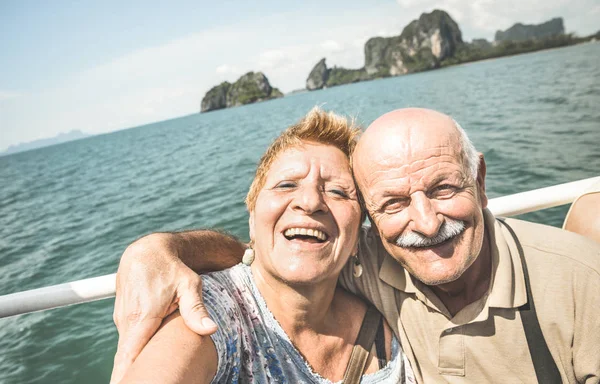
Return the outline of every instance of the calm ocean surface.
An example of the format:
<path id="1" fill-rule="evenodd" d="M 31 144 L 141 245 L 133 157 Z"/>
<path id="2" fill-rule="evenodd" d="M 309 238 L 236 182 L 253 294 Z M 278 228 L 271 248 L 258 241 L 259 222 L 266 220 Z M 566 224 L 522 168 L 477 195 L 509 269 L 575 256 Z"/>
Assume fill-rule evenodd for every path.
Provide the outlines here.
<path id="1" fill-rule="evenodd" d="M 487 156 L 487 193 L 493 197 L 600 175 L 600 44 L 594 43 L 458 66 L 435 71 L 292 95 L 278 100 L 204 114 L 198 114 L 0 158 L 0 295 L 116 272 L 120 254 L 130 242 L 147 233 L 205 227 L 221 227 L 247 240 L 247 217 L 243 200 L 259 157 L 274 137 L 316 105 L 355 117 L 366 125 L 383 113 L 399 107 L 418 106 L 436 109 L 454 116 L 469 133 L 477 148 Z M 118 336 L 112 320 L 113 299 L 0 320 L 0 383 L 108 383 Z M 560 226 L 566 210 L 566 206 L 525 216 L 529 220 Z"/>

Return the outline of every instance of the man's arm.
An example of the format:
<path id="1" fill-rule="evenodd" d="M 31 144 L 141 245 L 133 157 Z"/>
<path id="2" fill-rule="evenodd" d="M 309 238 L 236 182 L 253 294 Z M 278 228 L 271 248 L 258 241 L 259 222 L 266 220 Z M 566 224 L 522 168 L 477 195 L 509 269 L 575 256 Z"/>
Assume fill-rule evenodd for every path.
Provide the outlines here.
<path id="1" fill-rule="evenodd" d="M 222 270 L 238 264 L 241 260 L 246 246 L 234 237 L 224 232 L 213 230 L 193 230 L 189 231 L 170 233 L 155 233 L 144 237 L 133 243 L 131 246 L 139 246 L 146 250 L 169 250 L 169 253 L 174 255 L 188 267 L 197 273 L 203 273 Z M 141 255 L 144 259 L 148 256 Z"/>
<path id="2" fill-rule="evenodd" d="M 119 341 L 112 374 L 111 383 L 117 383 L 157 330 L 165 317 L 172 313 L 179 307 L 182 316 L 188 328 L 201 335 L 208 335 L 216 332 L 216 325 L 209 317 L 201 299 L 202 281 L 198 273 L 225 269 L 239 263 L 246 246 L 233 237 L 221 232 L 206 230 L 198 230 L 178 233 L 156 233 L 141 238 L 130 245 L 123 253 L 117 274 L 117 292 L 113 317 L 119 333 Z"/>

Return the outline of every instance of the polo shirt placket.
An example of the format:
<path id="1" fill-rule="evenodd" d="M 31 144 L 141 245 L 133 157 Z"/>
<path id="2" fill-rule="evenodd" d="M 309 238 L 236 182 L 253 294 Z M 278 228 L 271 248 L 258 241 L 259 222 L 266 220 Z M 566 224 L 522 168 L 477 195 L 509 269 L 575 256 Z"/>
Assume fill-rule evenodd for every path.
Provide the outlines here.
<path id="1" fill-rule="evenodd" d="M 501 241 L 499 250 L 496 240 L 496 236 L 506 237 L 503 233 L 495 233 L 501 229 L 496 226 L 495 219 L 490 215 L 485 215 L 487 236 L 490 241 L 490 247 L 492 262 L 490 287 L 484 296 L 469 304 L 453 317 L 438 297 L 426 285 L 415 279 L 390 256 L 386 255 L 379 272 L 379 278 L 399 291 L 422 303 L 429 309 L 421 322 L 421 334 L 426 335 L 432 333 L 438 335 L 437 348 L 437 372 L 441 375 L 465 377 L 469 355 L 467 337 L 472 344 L 474 335 L 480 335 L 494 332 L 494 320 L 490 318 L 490 309 L 500 309 L 517 308 L 527 303 L 527 299 L 522 268 L 518 260 L 519 256 L 515 246 L 509 242 Z M 403 299 L 398 298 L 397 306 L 401 307 Z"/>

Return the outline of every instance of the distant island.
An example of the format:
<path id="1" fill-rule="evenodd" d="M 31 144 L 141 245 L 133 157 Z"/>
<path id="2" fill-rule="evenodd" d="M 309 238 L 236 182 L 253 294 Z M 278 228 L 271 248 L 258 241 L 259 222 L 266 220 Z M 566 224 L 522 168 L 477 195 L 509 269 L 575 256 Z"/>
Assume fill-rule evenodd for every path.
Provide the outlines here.
<path id="1" fill-rule="evenodd" d="M 407 25 L 399 36 L 370 38 L 364 45 L 365 65 L 357 69 L 348 69 L 336 66 L 329 68 L 326 64 L 326 57 L 319 60 L 310 72 L 306 80 L 306 90 L 311 91 L 351 83 L 395 76 L 481 60 L 571 45 L 593 40 L 600 40 L 600 31 L 593 35 L 585 37 L 577 37 L 571 34 L 565 34 L 563 18 L 555 18 L 543 23 L 535 25 L 516 24 L 504 31 L 496 31 L 494 42 L 490 42 L 485 39 L 474 39 L 470 42 L 464 42 L 459 26 L 448 13 L 442 10 L 434 10 L 429 13 L 424 13 L 418 18 Z M 264 74 L 260 72 L 248 72 L 234 83 L 224 82 L 208 91 L 200 103 L 202 112 L 242 105 L 284 96 L 277 88 L 272 87 Z M 294 93 L 303 91 L 297 89 Z"/>
<path id="2" fill-rule="evenodd" d="M 368 40 L 364 46 L 365 66 L 357 69 L 348 69 L 339 67 L 327 68 L 326 58 L 321 59 L 312 69 L 306 81 L 306 90 L 315 90 L 345 84 L 435 69 L 446 66 L 487 59 L 576 44 L 594 39 L 600 39 L 600 33 L 582 38 L 564 34 L 563 18 L 556 18 L 538 25 L 526 25 L 517 23 L 505 31 L 496 31 L 494 43 L 483 39 L 474 39 L 471 43 L 463 41 L 461 31 L 457 23 L 444 10 L 435 10 L 430 13 L 424 13 L 417 19 L 408 24 L 399 36 L 389 37 L 375 37 Z"/>
<path id="3" fill-rule="evenodd" d="M 277 98 L 283 97 L 283 93 L 278 89 L 271 86 L 266 76 L 261 72 L 248 72 L 232 84 L 228 82 L 224 82 L 210 89 L 201 101 L 201 112 L 206 112 L 236 106 Z"/>
<path id="4" fill-rule="evenodd" d="M 79 130 L 73 130 L 66 133 L 61 133 L 54 137 L 50 138 L 41 139 L 26 143 L 21 143 L 16 145 L 12 145 L 8 147 L 5 151 L 0 153 L 0 156 L 8 155 L 11 154 L 30 150 L 54 145 L 62 143 L 76 140 L 92 136 L 83 132 Z"/>
<path id="5" fill-rule="evenodd" d="M 495 42 L 508 41 L 523 41 L 533 39 L 547 38 L 564 34 L 563 18 L 555 18 L 537 25 L 526 25 L 519 23 L 517 23 L 505 31 L 500 30 L 495 33 Z"/>

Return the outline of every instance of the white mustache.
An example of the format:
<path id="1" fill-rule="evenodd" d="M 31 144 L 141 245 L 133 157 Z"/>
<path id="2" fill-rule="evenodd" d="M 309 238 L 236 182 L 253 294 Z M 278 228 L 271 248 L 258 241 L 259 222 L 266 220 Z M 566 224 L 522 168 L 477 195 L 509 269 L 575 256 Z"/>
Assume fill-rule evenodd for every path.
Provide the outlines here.
<path id="1" fill-rule="evenodd" d="M 457 236 L 465 230 L 465 222 L 461 220 L 457 220 L 446 218 L 444 222 L 441 226 L 437 234 L 433 237 L 428 237 L 417 232 L 411 232 L 404 234 L 402 234 L 397 238 L 396 243 L 399 247 L 408 248 L 430 247 L 438 244 Z"/>

